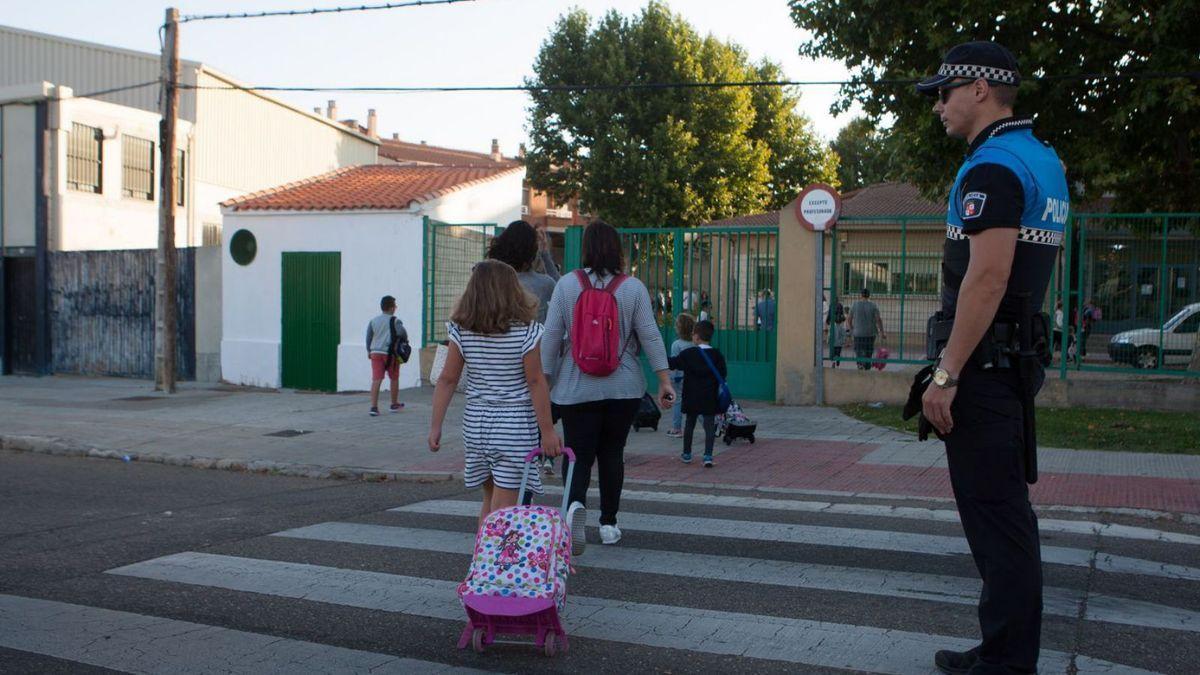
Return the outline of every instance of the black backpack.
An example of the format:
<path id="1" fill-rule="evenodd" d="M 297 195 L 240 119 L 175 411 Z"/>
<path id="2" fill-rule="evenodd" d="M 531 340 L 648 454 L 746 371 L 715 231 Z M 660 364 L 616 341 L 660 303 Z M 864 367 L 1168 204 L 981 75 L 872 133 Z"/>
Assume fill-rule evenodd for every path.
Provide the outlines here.
<path id="1" fill-rule="evenodd" d="M 402 323 L 399 324 L 399 330 L 397 330 L 398 319 L 394 316 L 390 318 L 389 327 L 391 335 L 391 340 L 389 346 L 389 361 L 391 357 L 399 358 L 401 363 L 407 363 L 411 356 L 412 348 L 409 342 L 407 332 Z"/>

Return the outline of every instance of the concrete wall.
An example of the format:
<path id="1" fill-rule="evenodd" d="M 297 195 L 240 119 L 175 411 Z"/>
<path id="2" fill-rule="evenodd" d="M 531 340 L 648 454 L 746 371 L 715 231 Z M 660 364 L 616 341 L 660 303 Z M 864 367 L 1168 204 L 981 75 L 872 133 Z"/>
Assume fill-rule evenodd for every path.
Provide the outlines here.
<path id="1" fill-rule="evenodd" d="M 33 142 L 36 110 L 35 105 L 19 104 L 3 104 L 0 108 L 0 124 L 2 128 L 0 139 L 0 167 L 3 189 L 0 198 L 3 220 L 3 245 L 7 248 L 35 247 L 35 210 L 37 189 L 35 167 L 36 146 Z"/>
<path id="2" fill-rule="evenodd" d="M 67 98 L 51 104 L 50 117 L 51 188 L 49 241 L 51 250 L 100 250 L 157 248 L 158 220 L 159 183 L 162 171 L 159 155 L 159 115 L 132 108 L 87 98 Z M 101 194 L 71 190 L 67 185 L 67 151 L 73 122 L 101 129 L 103 133 Z M 150 141 L 154 143 L 154 198 L 150 200 L 123 196 L 123 139 L 126 135 Z M 186 186 L 185 206 L 176 208 L 176 242 L 178 246 L 199 245 L 199 236 L 189 224 L 189 208 L 195 192 Z M 190 163 L 190 124 L 182 120 L 177 124 L 176 146 L 186 152 L 185 158 Z M 185 165 L 185 181 L 192 174 Z"/>
<path id="3" fill-rule="evenodd" d="M 195 379 L 202 382 L 218 382 L 221 378 L 220 352 L 222 329 L 222 248 L 218 246 L 208 246 L 195 249 Z"/>
<path id="4" fill-rule="evenodd" d="M 367 322 L 378 313 L 378 299 L 387 294 L 397 297 L 397 315 L 413 335 L 419 334 L 422 317 L 422 220 L 418 214 L 398 212 L 307 213 L 231 212 L 225 214 L 227 242 L 238 229 L 247 229 L 255 235 L 258 245 L 257 256 L 249 266 L 240 266 L 231 259 L 227 245 L 222 247 L 222 335 L 220 356 L 222 379 L 233 383 L 274 388 L 281 386 L 281 264 L 283 252 L 341 251 L 340 328 L 341 341 L 337 353 L 337 390 L 366 390 L 370 384 L 370 365 L 365 352 L 364 335 Z M 414 352 L 414 358 L 401 369 L 401 386 L 418 386 L 421 366 L 419 352 Z"/>
<path id="5" fill-rule="evenodd" d="M 477 224 L 482 223 L 493 223 L 503 226 L 522 217 L 520 212 L 522 185 L 525 173 L 522 169 L 452 193 L 423 205 L 422 212 L 434 219 L 449 223 Z"/>
<path id="6" fill-rule="evenodd" d="M 1078 376 L 1074 379 L 1060 380 L 1054 372 L 1048 372 L 1046 382 L 1037 399 L 1039 407 L 1123 408 L 1141 410 L 1157 410 L 1187 412 L 1200 412 L 1200 381 L 1193 379 L 1094 377 Z M 914 371 L 863 371 L 845 367 L 825 370 L 825 396 L 827 405 L 877 402 L 902 405 L 907 399 Z"/>
<path id="7" fill-rule="evenodd" d="M 796 215 L 794 201 L 781 209 L 779 231 L 779 249 L 777 265 L 781 301 L 786 303 L 786 311 L 780 311 L 777 319 L 778 339 L 776 370 L 776 402 L 788 405 L 808 405 L 816 402 L 815 373 L 817 352 L 814 332 L 817 297 L 816 276 L 818 236 L 801 225 Z"/>

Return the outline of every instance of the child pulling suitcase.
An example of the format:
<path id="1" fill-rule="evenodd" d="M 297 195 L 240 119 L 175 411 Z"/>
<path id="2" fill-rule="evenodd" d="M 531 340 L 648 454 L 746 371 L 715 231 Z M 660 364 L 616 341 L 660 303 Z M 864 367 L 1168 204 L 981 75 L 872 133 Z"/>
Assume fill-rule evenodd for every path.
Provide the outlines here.
<path id="1" fill-rule="evenodd" d="M 531 634 L 535 636 L 535 645 L 549 656 L 568 649 L 568 640 L 558 616 L 565 602 L 567 576 L 570 571 L 571 536 L 567 513 L 569 490 L 565 490 L 561 509 L 538 505 L 506 507 L 489 513 L 478 531 L 470 571 L 458 591 L 469 619 L 458 644 L 460 650 L 471 644 L 477 653 L 495 642 L 496 634 Z M 534 459 L 540 455 L 540 448 L 535 448 L 526 457 L 517 504 L 523 503 L 530 468 Z M 563 452 L 569 460 L 566 483 L 570 486 L 575 466 L 574 452 L 565 446 Z"/>

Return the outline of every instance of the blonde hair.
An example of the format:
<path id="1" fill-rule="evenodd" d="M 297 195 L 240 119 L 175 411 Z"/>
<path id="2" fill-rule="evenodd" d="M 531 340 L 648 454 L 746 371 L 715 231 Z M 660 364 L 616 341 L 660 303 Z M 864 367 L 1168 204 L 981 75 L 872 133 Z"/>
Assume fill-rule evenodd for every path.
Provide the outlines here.
<path id="1" fill-rule="evenodd" d="M 450 318 L 459 327 L 473 332 L 492 335 L 506 333 L 514 323 L 527 325 L 535 320 L 538 304 L 538 299 L 526 292 L 521 285 L 514 269 L 508 264 L 493 260 L 485 260 L 475 265 L 465 290 L 457 302 Z"/>
<path id="2" fill-rule="evenodd" d="M 680 313 L 676 319 L 675 324 L 676 333 L 678 338 L 686 340 L 690 340 L 695 326 L 696 321 L 694 316 L 688 313 Z"/>

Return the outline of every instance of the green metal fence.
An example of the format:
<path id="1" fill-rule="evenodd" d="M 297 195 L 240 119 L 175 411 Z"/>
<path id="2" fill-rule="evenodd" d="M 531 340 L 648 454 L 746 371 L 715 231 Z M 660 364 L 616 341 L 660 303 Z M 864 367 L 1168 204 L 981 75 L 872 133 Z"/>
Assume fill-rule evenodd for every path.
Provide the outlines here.
<path id="1" fill-rule="evenodd" d="M 450 224 L 425 217 L 424 222 L 424 325 L 422 335 L 422 345 L 433 344 L 447 339 L 445 324 L 448 320 L 455 304 L 465 289 L 474 265 L 485 258 L 490 242 L 500 231 L 495 223 L 467 224 Z"/>
<path id="2" fill-rule="evenodd" d="M 1043 309 L 1050 315 L 1055 329 L 1056 370 L 1063 379 L 1076 371 L 1128 372 L 1196 376 L 1200 373 L 1190 367 L 1200 321 L 1200 214 L 1080 214 L 1071 215 Z M 865 287 L 880 311 L 887 337 L 877 339 L 876 346 L 889 350 L 885 364 L 923 363 L 925 320 L 940 307 L 941 263 L 945 232 L 944 217 L 881 216 L 874 218 L 842 218 L 832 234 L 826 256 L 828 317 L 834 317 L 840 302 L 847 314 Z M 832 326 L 824 343 L 826 359 L 834 364 L 876 361 L 855 358 L 849 336 Z"/>
<path id="3" fill-rule="evenodd" d="M 641 280 L 648 288 L 661 334 L 668 347 L 676 338 L 673 319 L 684 311 L 698 317 L 704 311 L 717 328 L 712 344 L 724 353 L 730 373 L 729 384 L 736 398 L 775 400 L 776 327 L 780 305 L 778 282 L 778 228 L 769 226 L 710 228 L 621 228 L 627 272 Z M 579 267 L 582 227 L 568 228 L 565 241 L 565 271 Z M 650 391 L 656 391 L 657 383 L 643 357 Z M 770 291 L 770 299 L 763 297 L 763 291 Z"/>

